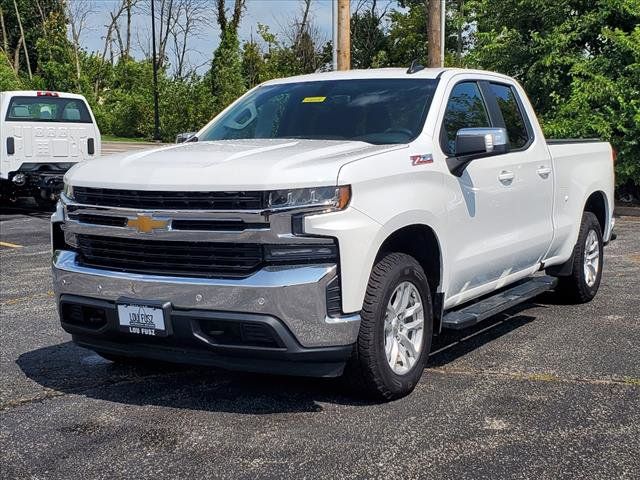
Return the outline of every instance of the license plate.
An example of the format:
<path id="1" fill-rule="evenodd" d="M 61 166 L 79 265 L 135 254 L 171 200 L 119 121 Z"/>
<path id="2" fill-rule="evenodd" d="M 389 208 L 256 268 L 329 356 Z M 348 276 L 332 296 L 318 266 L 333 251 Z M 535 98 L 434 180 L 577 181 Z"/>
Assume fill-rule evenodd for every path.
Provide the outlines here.
<path id="1" fill-rule="evenodd" d="M 162 308 L 153 307 L 145 305 L 131 304 L 118 304 L 118 313 L 120 330 L 134 334 L 156 336 L 162 336 L 166 335 L 166 330 L 164 312 Z"/>

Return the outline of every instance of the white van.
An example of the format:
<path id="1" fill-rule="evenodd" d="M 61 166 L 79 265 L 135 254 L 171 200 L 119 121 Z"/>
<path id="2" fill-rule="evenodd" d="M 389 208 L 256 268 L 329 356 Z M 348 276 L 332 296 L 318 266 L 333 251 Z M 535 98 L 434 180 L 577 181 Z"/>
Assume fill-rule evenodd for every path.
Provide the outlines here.
<path id="1" fill-rule="evenodd" d="M 66 171 L 77 162 L 99 157 L 101 149 L 101 136 L 91 109 L 83 96 L 69 93 L 42 91 L 9 91 L 0 93 L 0 196 L 4 199 L 14 200 L 19 197 L 33 197 L 41 205 L 49 205 L 56 200 L 62 188 L 62 179 Z"/>

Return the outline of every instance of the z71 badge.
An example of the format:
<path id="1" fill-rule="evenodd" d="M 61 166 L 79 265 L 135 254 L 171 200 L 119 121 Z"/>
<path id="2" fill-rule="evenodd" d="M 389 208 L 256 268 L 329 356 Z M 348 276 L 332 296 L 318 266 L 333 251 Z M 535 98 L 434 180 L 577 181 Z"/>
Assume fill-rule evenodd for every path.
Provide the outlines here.
<path id="1" fill-rule="evenodd" d="M 422 155 L 416 155 L 410 156 L 410 159 L 412 163 L 412 166 L 416 166 L 420 165 L 429 164 L 433 163 L 433 159 L 432 154 L 426 154 Z"/>

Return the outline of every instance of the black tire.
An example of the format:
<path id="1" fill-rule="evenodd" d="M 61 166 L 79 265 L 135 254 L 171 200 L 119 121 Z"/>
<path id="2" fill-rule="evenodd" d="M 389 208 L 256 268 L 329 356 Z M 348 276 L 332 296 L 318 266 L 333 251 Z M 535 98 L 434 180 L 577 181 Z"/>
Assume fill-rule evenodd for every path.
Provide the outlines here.
<path id="1" fill-rule="evenodd" d="M 391 400 L 403 397 L 412 391 L 422 376 L 431 346 L 433 327 L 433 318 L 430 292 L 426 276 L 421 266 L 413 257 L 400 253 L 389 253 L 375 264 L 370 277 L 361 314 L 361 324 L 358 337 L 353 354 L 345 369 L 344 379 L 349 387 L 371 398 L 379 400 Z M 424 328 L 422 336 L 422 347 L 412 368 L 404 374 L 398 374 L 393 371 L 386 357 L 384 342 L 384 322 L 387 306 L 397 286 L 406 281 L 412 283 L 419 292 L 424 313 Z"/>
<path id="2" fill-rule="evenodd" d="M 583 215 L 577 242 L 574 248 L 572 259 L 572 272 L 570 276 L 558 276 L 559 283 L 556 288 L 556 296 L 561 300 L 565 302 L 576 303 L 586 303 L 592 300 L 595 296 L 598 290 L 601 280 L 603 268 L 603 240 L 601 228 L 596 216 L 590 212 L 584 212 Z M 586 279 L 584 264 L 587 253 L 586 248 L 586 242 L 590 232 L 594 232 L 597 238 L 599 259 L 598 267 L 595 276 L 595 281 L 590 286 Z"/>

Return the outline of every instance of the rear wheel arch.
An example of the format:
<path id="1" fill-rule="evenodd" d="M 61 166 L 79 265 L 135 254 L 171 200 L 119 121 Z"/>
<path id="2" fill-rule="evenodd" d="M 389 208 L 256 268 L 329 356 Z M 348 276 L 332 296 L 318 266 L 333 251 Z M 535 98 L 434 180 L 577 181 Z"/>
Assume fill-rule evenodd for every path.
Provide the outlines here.
<path id="1" fill-rule="evenodd" d="M 595 215 L 601 228 L 601 232 L 604 237 L 607 227 L 607 221 L 610 216 L 606 194 L 601 191 L 594 191 L 586 200 L 583 212 L 590 212 Z"/>

